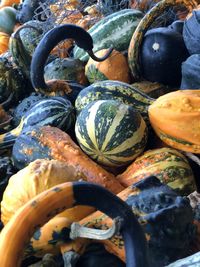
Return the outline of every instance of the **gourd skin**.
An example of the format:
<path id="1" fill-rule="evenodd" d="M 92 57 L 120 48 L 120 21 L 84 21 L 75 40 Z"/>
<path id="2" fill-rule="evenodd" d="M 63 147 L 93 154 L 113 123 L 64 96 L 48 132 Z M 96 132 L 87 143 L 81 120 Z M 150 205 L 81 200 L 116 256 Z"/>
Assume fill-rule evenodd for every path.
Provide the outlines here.
<path id="1" fill-rule="evenodd" d="M 113 219 L 119 217 L 123 220 L 123 224 L 121 228 L 121 233 L 124 239 L 126 251 L 126 261 L 127 267 L 138 267 L 149 266 L 147 255 L 147 249 L 144 234 L 131 210 L 126 203 L 103 187 L 90 183 L 79 182 L 73 183 L 66 183 L 58 185 L 38 195 L 30 201 L 19 210 L 16 213 L 9 223 L 4 227 L 0 235 L 0 253 L 1 263 L 3 267 L 20 266 L 24 247 L 38 226 L 45 223 L 59 212 L 75 205 L 89 205 L 94 207 L 105 213 Z M 11 233 L 15 241 L 14 243 L 11 239 L 7 238 Z M 103 202 L 98 200 L 102 198 Z M 31 221 L 27 219 L 31 217 Z"/>
<path id="2" fill-rule="evenodd" d="M 194 153 L 200 153 L 200 133 L 199 129 L 200 111 L 200 90 L 181 90 L 173 92 L 164 95 L 158 98 L 149 108 L 149 118 L 152 126 L 156 133 L 163 142 L 174 148 Z M 163 124 L 163 118 L 166 121 Z"/>
<path id="3" fill-rule="evenodd" d="M 149 176 L 143 180 L 130 186 L 117 195 L 126 202 L 131 208 L 144 230 L 148 244 L 149 252 L 150 266 L 158 267 L 165 266 L 171 262 L 183 256 L 187 253 L 192 241 L 196 238 L 196 227 L 193 223 L 194 217 L 193 211 L 188 199 L 184 197 L 181 197 L 173 190 L 159 181 L 155 176 Z M 104 214 L 98 211 L 82 219 L 79 224 L 97 229 L 107 229 L 112 225 L 112 221 Z M 108 251 L 116 255 L 125 262 L 124 248 L 123 250 L 124 243 L 120 236 L 114 236 L 110 239 L 102 241 Z"/>
<path id="4" fill-rule="evenodd" d="M 77 140 L 80 146 L 85 153 L 97 162 L 103 166 L 116 168 L 127 165 L 135 159 L 144 150 L 147 140 L 147 136 L 148 134 L 146 125 L 141 115 L 130 106 L 113 100 L 97 100 L 99 101 L 94 101 L 87 105 L 80 113 L 77 118 L 75 126 L 75 131 Z"/>
<path id="5" fill-rule="evenodd" d="M 123 190 L 124 187 L 116 180 L 115 176 L 110 173 L 101 167 L 87 156 L 80 148 L 80 147 L 73 142 L 69 135 L 59 129 L 55 127 L 45 126 L 47 127 L 35 127 L 21 134 L 15 142 L 12 155 L 14 163 L 19 169 L 25 167 L 31 162 L 38 158 L 55 159 L 65 162 L 70 166 L 71 165 L 76 167 L 76 170 L 80 177 L 84 177 L 87 181 L 96 183 L 100 184 L 114 193 L 117 193 Z"/>
<path id="6" fill-rule="evenodd" d="M 168 27 L 161 27 L 159 28 L 155 28 L 150 30 L 145 34 L 141 48 L 140 54 L 141 74 L 145 79 L 153 82 L 157 82 L 169 85 L 174 86 L 180 85 L 181 81 L 181 64 L 189 55 L 184 43 L 182 35 L 179 32 L 172 30 Z"/>
<path id="7" fill-rule="evenodd" d="M 131 164 L 128 167 L 125 171 L 117 176 L 117 178 L 125 187 L 142 180 L 151 175 L 155 175 L 162 183 L 166 184 L 173 189 L 179 194 L 183 195 L 187 195 L 192 192 L 196 189 L 195 182 L 192 170 L 185 156 L 177 150 L 170 148 L 163 148 L 157 149 L 149 150 L 139 157 Z"/>

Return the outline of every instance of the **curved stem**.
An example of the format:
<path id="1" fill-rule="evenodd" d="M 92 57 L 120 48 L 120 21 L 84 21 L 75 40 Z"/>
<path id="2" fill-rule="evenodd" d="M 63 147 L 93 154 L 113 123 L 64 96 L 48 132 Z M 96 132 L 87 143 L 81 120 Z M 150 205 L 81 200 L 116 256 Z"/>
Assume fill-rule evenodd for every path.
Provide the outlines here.
<path id="1" fill-rule="evenodd" d="M 101 62 L 105 60 L 109 57 L 113 50 L 113 47 L 110 47 L 107 53 L 103 57 L 99 58 L 94 55 L 93 51 L 86 51 L 92 59 L 96 61 Z"/>

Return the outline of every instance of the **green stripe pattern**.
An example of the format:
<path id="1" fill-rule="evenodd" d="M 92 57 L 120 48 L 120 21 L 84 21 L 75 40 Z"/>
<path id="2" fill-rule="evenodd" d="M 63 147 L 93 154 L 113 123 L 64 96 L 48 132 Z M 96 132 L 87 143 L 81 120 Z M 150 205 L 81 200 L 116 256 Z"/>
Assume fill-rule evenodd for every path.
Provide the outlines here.
<path id="1" fill-rule="evenodd" d="M 88 30 L 93 40 L 94 47 L 92 52 L 96 52 L 102 49 L 105 49 L 113 46 L 116 50 L 121 51 L 127 50 L 134 31 L 142 18 L 143 18 L 144 14 L 140 11 L 135 9 L 125 9 L 120 11 L 119 11 L 107 16 L 99 21 Z M 73 49 L 74 57 L 79 59 L 82 61 L 88 61 L 89 55 L 82 49 L 77 46 Z"/>
<path id="2" fill-rule="evenodd" d="M 148 126 L 149 124 L 148 109 L 150 105 L 154 102 L 154 99 L 149 97 L 149 96 L 129 84 L 118 81 L 109 80 L 105 81 L 100 81 L 93 84 L 81 90 L 75 102 L 76 113 L 78 113 L 91 102 L 97 100 L 116 100 L 131 106 L 141 114 Z"/>
<path id="3" fill-rule="evenodd" d="M 110 167 L 114 166 L 118 167 L 126 165 L 132 162 L 144 150 L 147 140 L 147 127 L 141 115 L 130 106 L 124 104 L 114 100 L 99 100 L 91 103 L 84 108 L 78 116 L 75 127 L 75 131 L 78 142 L 84 152 L 101 165 Z"/>

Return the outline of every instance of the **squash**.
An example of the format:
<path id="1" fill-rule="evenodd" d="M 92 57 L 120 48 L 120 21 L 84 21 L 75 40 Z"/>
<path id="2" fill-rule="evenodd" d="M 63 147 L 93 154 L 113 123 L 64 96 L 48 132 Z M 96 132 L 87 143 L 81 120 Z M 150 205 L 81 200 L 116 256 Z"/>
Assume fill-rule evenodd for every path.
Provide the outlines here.
<path id="1" fill-rule="evenodd" d="M 150 262 L 150 266 L 165 266 L 175 260 L 185 256 L 189 249 L 192 241 L 193 241 L 196 235 L 196 227 L 193 223 L 194 215 L 188 199 L 180 196 L 173 190 L 166 185 L 162 184 L 155 176 L 149 176 L 143 180 L 130 186 L 117 195 L 122 199 L 131 207 L 132 211 L 136 216 L 144 231 L 148 245 L 148 253 Z M 88 216 L 79 222 L 81 225 L 97 229 L 107 229 L 112 225 L 112 221 L 104 214 L 98 211 Z M 124 243 L 121 237 L 116 235 L 109 239 L 98 242 L 103 243 L 108 251 L 118 256 L 121 260 L 126 261 L 124 251 Z M 79 243 L 79 240 L 75 240 L 74 243 Z"/>
<path id="2" fill-rule="evenodd" d="M 1 219 L 5 226 L 14 215 L 18 209 L 24 205 L 35 196 L 57 184 L 70 181 L 76 181 L 86 178 L 80 176 L 75 167 L 66 164 L 57 160 L 52 160 L 40 159 L 31 163 L 25 168 L 19 171 L 11 177 L 7 186 L 4 192 L 1 204 Z M 74 221 L 78 221 L 93 212 L 93 208 L 86 206 L 76 206 L 61 213 L 52 219 L 45 225 L 37 231 L 34 234 L 25 252 L 25 255 L 33 255 L 42 256 L 46 253 L 50 252 L 54 253 L 59 252 L 59 246 L 56 244 L 65 240 L 66 228 L 68 226 Z M 21 188 L 17 192 L 16 188 Z M 12 195 L 12 199 L 10 198 L 10 194 Z"/>
<path id="3" fill-rule="evenodd" d="M 154 99 L 145 94 L 139 90 L 135 87 L 123 82 L 117 81 L 107 80 L 109 81 L 100 81 L 93 84 L 85 88 L 79 93 L 75 102 L 75 106 L 77 114 L 91 102 L 97 100 L 116 100 L 131 106 L 139 112 L 140 112 L 148 126 L 149 124 L 148 111 L 149 105 L 153 103 Z"/>
<path id="4" fill-rule="evenodd" d="M 113 13 L 103 18 L 92 26 L 88 31 L 91 36 L 93 40 L 94 47 L 93 51 L 96 52 L 102 49 L 107 49 L 111 46 L 118 51 L 123 51 L 127 50 L 132 34 L 136 28 L 143 16 L 143 14 L 141 11 L 134 9 L 123 9 Z M 88 62 L 89 57 L 85 51 L 76 45 L 73 50 L 74 57 L 80 59 L 81 61 Z"/>
<path id="5" fill-rule="evenodd" d="M 181 82 L 180 89 L 199 89 L 200 87 L 199 71 L 200 65 L 200 54 L 193 54 L 187 58 L 185 62 L 182 63 L 182 78 Z"/>
<path id="6" fill-rule="evenodd" d="M 46 61 L 51 51 L 59 42 L 64 40 L 68 38 L 74 39 L 79 46 L 85 50 L 86 50 L 89 55 L 96 60 L 99 61 L 105 60 L 109 56 L 112 51 L 111 48 L 104 57 L 100 58 L 95 57 L 92 50 L 93 48 L 93 41 L 89 33 L 82 28 L 78 26 L 71 24 L 64 24 L 59 26 L 58 26 L 47 32 L 43 37 L 39 43 L 34 53 L 31 64 L 31 79 L 33 86 L 36 91 L 43 92 L 48 92 L 49 90 L 48 86 L 45 82 L 44 77 L 44 69 Z"/>
<path id="7" fill-rule="evenodd" d="M 161 27 L 148 30 L 144 36 L 140 52 L 140 68 L 141 76 L 145 79 L 153 82 L 157 82 L 165 84 L 172 86 L 180 86 L 181 80 L 181 63 L 186 60 L 189 55 L 184 43 L 182 35 L 178 32 L 168 27 Z"/>
<path id="8" fill-rule="evenodd" d="M 76 166 L 76 169 L 80 176 L 81 177 L 87 177 L 87 181 L 92 182 L 98 183 L 109 189 L 111 192 L 117 193 L 121 191 L 123 187 L 116 179 L 113 175 L 102 168 L 88 157 L 80 148 L 79 146 L 74 143 L 68 134 L 59 129 L 55 127 L 47 126 L 41 127 L 35 127 L 21 134 L 17 139 L 13 147 L 12 158 L 13 156 L 14 165 L 20 169 L 28 165 L 32 161 L 38 158 L 55 159 L 65 162 L 69 165 Z"/>
<path id="9" fill-rule="evenodd" d="M 13 32 L 16 22 L 16 18 L 17 10 L 12 7 L 8 6 L 7 6 L 0 8 L 0 31 L 5 33 L 10 34 Z"/>
<path id="10" fill-rule="evenodd" d="M 7 34 L 3 32 L 0 32 L 0 54 L 1 54 L 5 53 L 8 49 L 8 47 L 10 36 Z"/>
<path id="11" fill-rule="evenodd" d="M 171 263 L 172 264 L 170 264 L 165 267 L 185 267 L 183 266 L 197 267 L 200 263 L 200 252 L 198 252 L 194 254 L 187 257 L 183 258 Z"/>
<path id="12" fill-rule="evenodd" d="M 169 8 L 174 7 L 181 5 L 185 6 L 188 10 L 190 10 L 196 6 L 197 2 L 194 0 L 189 1 L 185 0 L 164 0 L 159 2 L 151 9 L 149 11 L 142 19 L 132 36 L 129 46 L 128 51 L 128 59 L 129 65 L 132 75 L 136 81 L 140 80 L 141 78 L 141 70 L 139 58 L 140 51 L 142 42 L 145 34 L 157 17 L 159 17 L 164 12 L 168 10 Z"/>
<path id="13" fill-rule="evenodd" d="M 128 63 L 126 58 L 123 54 L 116 50 L 113 50 L 109 58 L 108 58 L 102 62 L 97 62 L 90 58 L 87 63 L 85 67 L 85 71 L 86 77 L 87 77 L 89 82 L 92 83 L 103 80 L 116 80 L 128 83 L 130 83 L 130 75 Z M 95 53 L 96 57 L 101 57 L 105 55 L 107 53 L 107 49 L 103 49 Z M 114 67 L 115 71 L 112 71 Z"/>
<path id="14" fill-rule="evenodd" d="M 32 126 L 37 125 L 49 125 L 57 127 L 67 131 L 74 125 L 75 119 L 74 109 L 70 101 L 65 98 L 57 96 L 59 97 L 53 97 L 46 99 L 39 100 L 32 108 L 25 113 L 21 120 L 19 125 L 15 128 L 8 132 L 4 134 L 0 135 L 0 149 L 4 149 L 8 147 L 12 147 L 17 137 L 22 131 L 26 131 L 26 129 Z"/>
<path id="15" fill-rule="evenodd" d="M 149 115 L 150 122 L 152 126 L 156 133 L 163 142 L 172 147 L 177 149 L 194 153 L 200 153 L 200 133 L 199 129 L 200 111 L 200 90 L 180 90 L 163 95 L 155 100 L 153 104 L 151 104 L 148 111 Z M 165 123 L 162 123 L 164 119 Z"/>
<path id="16" fill-rule="evenodd" d="M 0 236 L 0 255 L 2 267 L 7 267 L 14 266 L 19 267 L 21 262 L 25 245 L 38 227 L 46 222 L 58 213 L 65 209 L 73 207 L 75 205 L 89 205 L 94 207 L 105 213 L 113 219 L 119 217 L 123 222 L 120 231 L 124 239 L 126 251 L 126 266 L 129 267 L 137 266 L 138 267 L 149 266 L 147 255 L 147 249 L 144 234 L 131 209 L 125 202 L 101 186 L 90 183 L 79 182 L 73 183 L 68 182 L 56 186 L 38 195 L 27 203 L 19 210 L 16 213 L 7 225 L 2 229 Z M 8 238 L 11 233 L 15 241 Z M 103 201 L 99 201 L 100 198 Z"/>
<path id="17" fill-rule="evenodd" d="M 113 100 L 99 100 L 90 103 L 80 112 L 76 120 L 75 129 L 76 137 L 79 144 L 83 151 L 98 163 L 106 167 L 114 167 L 116 168 L 130 164 L 144 149 L 147 141 L 147 127 L 141 115 L 130 106 Z"/>
<path id="18" fill-rule="evenodd" d="M 178 151 L 174 149 L 168 148 L 160 148 L 160 149 L 147 150 L 144 154 L 139 157 L 122 173 L 117 176 L 117 178 L 125 187 L 142 180 L 151 175 L 155 175 L 162 183 L 166 184 L 177 192 L 178 194 L 187 195 L 192 192 L 196 189 L 195 182 L 192 170 L 185 156 Z"/>
<path id="19" fill-rule="evenodd" d="M 16 65 L 20 67 L 25 76 L 29 79 L 30 77 L 30 66 L 33 53 L 41 38 L 45 31 L 45 28 L 43 23 L 39 21 L 28 21 L 28 22 L 19 27 L 15 32 L 11 35 L 9 43 L 9 51 L 10 51 L 14 61 Z"/>
<path id="20" fill-rule="evenodd" d="M 88 83 L 87 79 L 85 75 L 85 68 L 84 64 L 80 60 L 72 58 L 63 58 L 65 59 L 60 58 L 56 58 L 56 59 L 52 61 L 46 65 L 44 71 L 44 75 L 45 81 L 56 79 L 57 80 L 70 80 L 76 82 L 80 84 L 85 85 Z"/>

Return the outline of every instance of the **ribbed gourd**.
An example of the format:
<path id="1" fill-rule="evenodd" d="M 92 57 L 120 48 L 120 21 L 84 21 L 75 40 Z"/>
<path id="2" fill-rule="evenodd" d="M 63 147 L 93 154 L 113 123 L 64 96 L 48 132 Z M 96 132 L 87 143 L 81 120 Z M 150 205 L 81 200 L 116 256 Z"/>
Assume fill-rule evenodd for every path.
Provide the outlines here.
<path id="1" fill-rule="evenodd" d="M 74 124 L 75 118 L 74 109 L 70 101 L 65 98 L 61 97 L 51 97 L 53 98 L 43 99 L 39 101 L 29 110 L 25 113 L 21 120 L 19 125 L 14 129 L 4 134 L 0 135 L 0 149 L 6 148 L 8 147 L 12 147 L 17 137 L 23 131 L 32 126 L 36 125 L 40 126 L 45 125 L 49 125 L 58 127 L 67 131 Z"/>
<path id="2" fill-rule="evenodd" d="M 130 84 L 118 81 L 109 80 L 103 81 L 96 82 L 87 87 L 82 90 L 78 95 L 75 102 L 75 106 L 77 114 L 91 102 L 97 100 L 116 100 L 120 102 L 131 106 L 141 114 L 148 126 L 149 123 L 148 112 L 149 105 L 153 103 L 154 99 L 150 97 L 135 87 L 130 85 Z"/>
<path id="3" fill-rule="evenodd" d="M 147 127 L 141 115 L 130 106 L 113 100 L 98 100 L 90 103 L 81 111 L 76 120 L 75 129 L 76 137 L 83 151 L 100 164 L 105 165 L 103 166 L 117 167 L 129 164 L 132 161 L 144 150 L 147 140 Z"/>
<path id="4" fill-rule="evenodd" d="M 187 195 L 192 192 L 196 189 L 195 182 L 192 170 L 185 156 L 177 150 L 171 148 L 165 147 L 166 148 L 153 149 L 147 151 L 139 157 L 122 173 L 117 176 L 117 179 L 125 186 L 129 186 L 133 183 L 143 180 L 147 177 L 151 175 L 155 175 L 162 183 L 166 184 L 177 192 L 178 194 Z"/>
<path id="5" fill-rule="evenodd" d="M 150 106 L 148 111 L 149 115 L 150 122 L 152 126 L 156 133 L 163 142 L 174 148 L 188 152 L 196 153 L 200 153 L 200 128 L 199 124 L 200 116 L 200 90 L 179 90 L 164 95 L 160 97 Z"/>

